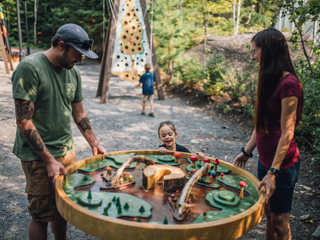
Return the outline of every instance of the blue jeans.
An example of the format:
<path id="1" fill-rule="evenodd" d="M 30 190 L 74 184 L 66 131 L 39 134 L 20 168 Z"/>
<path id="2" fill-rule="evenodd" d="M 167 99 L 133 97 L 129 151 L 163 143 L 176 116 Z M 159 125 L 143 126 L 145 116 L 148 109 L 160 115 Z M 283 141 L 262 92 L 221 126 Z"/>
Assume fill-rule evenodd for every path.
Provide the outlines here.
<path id="1" fill-rule="evenodd" d="M 300 164 L 300 157 L 299 160 L 292 166 L 286 169 L 280 171 L 279 175 L 276 178 L 276 189 L 273 194 L 269 200 L 270 212 L 279 215 L 291 212 L 291 210 L 294 188 L 299 176 Z M 264 167 L 259 160 L 258 165 L 258 179 L 261 181 L 267 173 L 268 173 L 269 169 Z"/>

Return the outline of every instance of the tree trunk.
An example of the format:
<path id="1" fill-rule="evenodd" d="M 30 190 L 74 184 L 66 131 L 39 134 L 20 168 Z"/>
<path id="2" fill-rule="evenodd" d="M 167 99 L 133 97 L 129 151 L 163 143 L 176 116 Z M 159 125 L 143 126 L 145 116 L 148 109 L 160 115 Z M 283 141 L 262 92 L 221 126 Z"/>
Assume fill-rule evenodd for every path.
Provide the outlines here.
<path id="1" fill-rule="evenodd" d="M 259 13 L 260 13 L 260 5 L 261 1 L 259 0 L 257 1 L 257 5 L 256 12 Z"/>
<path id="2" fill-rule="evenodd" d="M 34 43 L 36 46 L 37 42 L 37 12 L 39 4 L 39 1 L 37 0 L 35 0 L 34 5 Z"/>
<path id="3" fill-rule="evenodd" d="M 279 16 L 279 26 L 278 30 L 281 31 L 282 29 L 282 10 L 280 7 Z"/>
<path id="4" fill-rule="evenodd" d="M 254 9 L 255 5 L 252 5 L 252 7 L 249 13 L 247 23 L 246 21 L 245 26 L 249 24 L 251 19 L 251 12 L 255 10 Z"/>
<path id="5" fill-rule="evenodd" d="M 185 173 L 179 168 L 168 165 L 164 165 L 156 164 L 155 165 L 151 165 L 147 167 L 143 170 L 143 177 L 142 186 L 146 189 L 148 189 L 153 188 L 158 181 L 162 181 L 163 183 L 163 188 L 164 192 L 170 193 L 174 193 L 177 189 L 181 192 L 184 187 L 186 182 Z"/>
<path id="6" fill-rule="evenodd" d="M 169 80 L 171 80 L 172 76 L 173 69 L 172 64 L 172 60 L 169 60 L 169 69 L 168 67 Z M 168 45 L 168 56 L 170 59 L 171 49 L 171 36 L 169 36 Z"/>
<path id="7" fill-rule="evenodd" d="M 306 51 L 305 45 L 304 43 L 302 29 L 300 27 L 299 28 L 295 19 L 294 21 L 295 27 L 296 27 L 300 36 L 302 46 L 304 54 L 308 64 L 311 74 L 312 78 L 313 76 L 313 70 L 310 62 L 309 57 Z"/>
<path id="8" fill-rule="evenodd" d="M 236 0 L 234 0 L 233 9 L 233 23 L 234 33 L 235 31 L 235 21 L 236 7 Z"/>
<path id="9" fill-rule="evenodd" d="M 235 35 L 239 34 L 238 33 L 240 20 L 240 10 L 241 0 L 239 0 L 238 4 L 238 8 L 237 21 L 236 30 L 234 34 Z"/>
<path id="10" fill-rule="evenodd" d="M 317 33 L 318 29 L 317 28 L 318 24 L 316 23 L 318 22 L 317 19 L 314 23 L 313 36 L 313 43 L 315 46 L 316 43 L 316 39 L 315 41 Z"/>
<path id="11" fill-rule="evenodd" d="M 205 63 L 206 47 L 206 34 L 207 30 L 206 17 L 205 9 L 204 8 L 203 4 L 202 2 L 203 16 L 204 32 L 204 41 L 203 56 L 203 70 L 205 71 L 206 66 Z"/>
<path id="12" fill-rule="evenodd" d="M 10 22 L 11 24 L 10 19 L 10 14 L 8 6 L 7 9 L 7 18 L 6 16 L 7 22 L 7 32 L 10 33 Z"/>

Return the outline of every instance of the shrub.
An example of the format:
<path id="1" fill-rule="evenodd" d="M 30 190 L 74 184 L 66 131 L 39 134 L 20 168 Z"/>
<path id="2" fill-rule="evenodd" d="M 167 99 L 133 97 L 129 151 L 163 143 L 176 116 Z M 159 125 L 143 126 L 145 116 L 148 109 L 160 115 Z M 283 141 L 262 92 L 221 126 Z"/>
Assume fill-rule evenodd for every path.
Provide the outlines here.
<path id="1" fill-rule="evenodd" d="M 320 156 L 320 103 L 318 99 L 320 95 L 320 68 L 319 57 L 312 65 L 312 72 L 309 68 L 306 60 L 302 59 L 299 62 L 296 66 L 297 73 L 302 84 L 304 91 L 304 106 L 301 124 L 297 129 L 296 139 L 303 150 L 311 149 L 315 154 L 314 162 L 318 161 Z"/>

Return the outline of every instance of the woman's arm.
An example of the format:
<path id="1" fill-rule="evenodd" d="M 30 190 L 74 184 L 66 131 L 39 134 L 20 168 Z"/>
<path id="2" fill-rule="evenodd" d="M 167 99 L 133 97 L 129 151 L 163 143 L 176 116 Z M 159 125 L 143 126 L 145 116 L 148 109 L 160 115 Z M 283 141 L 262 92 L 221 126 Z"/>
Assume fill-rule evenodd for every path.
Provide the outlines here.
<path id="1" fill-rule="evenodd" d="M 249 154 L 253 151 L 256 146 L 256 131 L 254 128 L 254 130 L 249 141 L 248 142 L 244 150 L 245 152 Z M 233 164 L 242 168 L 244 168 L 249 157 L 245 156 L 242 151 L 235 159 L 233 162 Z"/>
<path id="2" fill-rule="evenodd" d="M 276 151 L 272 164 L 272 167 L 280 169 L 282 163 L 286 155 L 289 148 L 291 142 L 294 136 L 295 125 L 296 119 L 296 115 L 298 103 L 298 98 L 294 96 L 290 96 L 282 99 L 281 104 L 282 109 L 281 114 L 281 134 Z M 276 178 L 275 174 L 269 171 L 263 179 L 258 187 L 259 191 L 263 185 L 266 190 L 266 204 L 272 195 L 275 189 L 275 182 Z"/>

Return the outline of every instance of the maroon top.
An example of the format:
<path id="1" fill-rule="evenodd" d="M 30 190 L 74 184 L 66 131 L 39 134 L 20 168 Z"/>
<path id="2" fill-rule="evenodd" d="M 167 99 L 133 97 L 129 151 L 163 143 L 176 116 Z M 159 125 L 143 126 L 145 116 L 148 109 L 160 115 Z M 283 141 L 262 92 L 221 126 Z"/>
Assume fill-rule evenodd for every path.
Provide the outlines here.
<path id="1" fill-rule="evenodd" d="M 259 159 L 262 165 L 267 168 L 271 167 L 276 151 L 281 134 L 281 100 L 286 97 L 293 96 L 298 97 L 297 118 L 299 112 L 301 108 L 302 92 L 302 87 L 300 82 L 298 78 L 291 74 L 288 74 L 280 80 L 279 84 L 275 92 L 274 97 L 270 105 L 268 116 L 267 124 L 267 128 L 269 132 L 269 136 L 262 136 L 257 134 L 256 140 L 256 144 L 258 151 L 259 155 Z M 281 169 L 285 169 L 291 166 L 299 160 L 300 154 L 294 138 L 293 138 L 286 155 L 280 168 Z"/>

